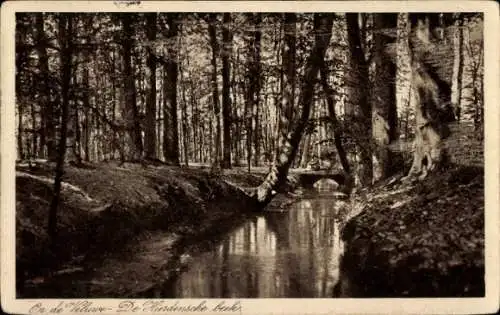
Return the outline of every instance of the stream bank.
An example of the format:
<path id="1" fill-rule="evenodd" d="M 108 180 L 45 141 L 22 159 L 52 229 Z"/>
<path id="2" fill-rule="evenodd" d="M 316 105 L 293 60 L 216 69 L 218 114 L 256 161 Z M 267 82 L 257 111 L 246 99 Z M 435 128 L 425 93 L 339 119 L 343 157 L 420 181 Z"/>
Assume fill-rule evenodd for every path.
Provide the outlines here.
<path id="1" fill-rule="evenodd" d="M 52 165 L 45 163 L 32 167 L 18 167 L 16 174 L 16 264 L 18 296 L 23 297 L 57 297 L 108 296 L 109 292 L 117 296 L 130 296 L 147 289 L 148 281 L 142 281 L 141 287 L 137 287 L 137 279 L 153 279 L 169 265 L 169 270 L 177 267 L 163 261 L 147 261 L 146 251 L 166 250 L 177 260 L 176 251 L 187 242 L 217 234 L 219 228 L 247 215 L 255 210 L 245 194 L 239 188 L 257 186 L 262 179 L 261 175 L 250 174 L 240 171 L 229 171 L 222 175 L 211 175 L 208 170 L 140 164 L 122 164 L 110 163 L 86 164 L 80 167 L 68 166 L 63 177 L 62 198 L 58 214 L 58 242 L 53 256 L 48 250 L 48 236 L 46 232 L 46 223 L 52 192 Z M 97 272 L 95 283 L 86 283 L 85 288 L 68 286 L 65 278 L 76 279 Z M 115 264 L 123 258 L 132 256 L 138 259 L 122 264 L 121 268 Z M 152 247 L 142 248 L 145 239 Z"/>
<path id="2" fill-rule="evenodd" d="M 408 184 L 400 182 L 401 176 L 391 178 L 366 192 L 363 198 L 358 198 L 357 203 L 363 207 L 362 212 L 350 220 L 343 230 L 342 238 L 345 243 L 345 250 L 341 265 L 342 279 L 337 287 L 337 297 L 479 297 L 485 294 L 484 268 L 484 168 L 475 166 L 459 166 L 455 165 L 446 171 L 430 175 L 424 181 Z"/>

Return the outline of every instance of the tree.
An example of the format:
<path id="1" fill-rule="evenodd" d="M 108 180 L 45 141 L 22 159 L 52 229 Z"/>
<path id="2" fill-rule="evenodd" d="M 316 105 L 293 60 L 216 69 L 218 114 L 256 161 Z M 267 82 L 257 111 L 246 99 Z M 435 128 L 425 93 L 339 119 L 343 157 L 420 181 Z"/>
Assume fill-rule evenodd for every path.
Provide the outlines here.
<path id="1" fill-rule="evenodd" d="M 283 76 L 281 82 L 282 100 L 279 104 L 281 113 L 280 117 L 286 119 L 286 121 L 280 121 L 279 126 L 280 128 L 286 125 L 288 121 L 292 121 L 294 114 L 295 93 L 296 87 L 296 74 L 297 70 L 296 59 L 296 48 L 297 18 L 295 13 L 284 13 L 284 40 L 282 50 L 282 70 Z"/>
<path id="2" fill-rule="evenodd" d="M 271 169 L 262 183 L 257 187 L 254 197 L 258 203 L 265 205 L 272 199 L 273 193 L 286 178 L 291 164 L 296 155 L 299 143 L 309 118 L 310 110 L 313 102 L 314 88 L 318 75 L 319 70 L 324 60 L 324 55 L 330 41 L 334 16 L 331 14 L 314 14 L 314 36 L 315 40 L 314 45 L 306 61 L 304 77 L 302 83 L 299 102 L 302 107 L 300 115 L 296 121 L 291 121 L 282 115 L 281 119 L 282 125 L 278 138 L 279 146 Z M 288 91 L 282 96 L 285 98 L 291 96 L 291 84 L 287 83 L 285 87 Z M 284 100 L 285 104 L 289 103 L 289 100 Z"/>
<path id="3" fill-rule="evenodd" d="M 222 68 L 222 81 L 223 85 L 222 90 L 222 100 L 223 132 L 223 153 L 222 168 L 231 168 L 231 126 L 232 122 L 231 115 L 230 80 L 230 60 L 232 53 L 232 37 L 230 29 L 231 19 L 231 13 L 223 13 L 223 33 Z"/>
<path id="4" fill-rule="evenodd" d="M 156 158 L 156 63 L 156 57 L 153 50 L 153 43 L 156 39 L 157 21 L 157 13 L 146 13 L 146 27 L 147 39 L 150 44 L 147 49 L 147 65 L 149 69 L 149 90 L 147 95 L 146 112 L 145 136 L 144 140 L 145 144 L 145 157 L 148 159 L 152 159 Z"/>
<path id="5" fill-rule="evenodd" d="M 396 131 L 397 125 L 396 90 L 396 64 L 387 51 L 396 44 L 397 14 L 391 14 L 384 13 L 380 14 L 374 14 L 374 45 L 373 58 L 375 65 L 375 72 L 373 81 L 372 98 L 372 112 L 373 136 L 376 147 L 374 151 L 377 163 L 374 164 L 373 176 L 375 181 L 384 179 L 393 174 L 397 170 L 392 163 L 393 153 L 389 150 L 388 145 L 392 142 L 396 140 L 397 135 Z"/>
<path id="6" fill-rule="evenodd" d="M 123 37 L 122 41 L 124 69 L 123 68 L 125 102 L 124 107 L 126 126 L 126 135 L 129 152 L 128 157 L 129 160 L 140 160 L 142 156 L 142 139 L 139 116 L 137 105 L 135 77 L 132 67 L 132 58 L 134 39 L 133 29 L 132 27 L 133 19 L 132 15 L 128 13 L 120 14 L 123 30 Z"/>
<path id="7" fill-rule="evenodd" d="M 166 163 L 173 165 L 179 165 L 179 152 L 177 106 L 177 79 L 178 75 L 177 54 L 177 50 L 175 46 L 176 41 L 175 40 L 178 35 L 177 14 L 173 13 L 166 13 L 166 19 L 168 30 L 166 31 L 167 49 L 167 59 L 164 63 L 163 97 L 164 97 L 163 115 L 164 119 L 164 131 L 163 152 Z"/>
<path id="8" fill-rule="evenodd" d="M 359 153 L 359 163 L 356 171 L 359 182 L 362 186 L 371 185 L 373 176 L 372 169 L 372 154 L 371 150 L 372 128 L 372 124 L 371 119 L 372 109 L 368 100 L 368 77 L 369 79 L 368 67 L 362 47 L 361 34 L 358 19 L 358 14 L 354 13 L 347 13 L 346 16 L 348 44 L 350 53 L 349 64 L 349 73 L 350 79 L 353 83 L 349 84 L 348 94 L 349 102 L 346 113 L 350 118 L 352 122 L 351 128 L 355 138 L 357 155 Z"/>
<path id="9" fill-rule="evenodd" d="M 329 85 L 327 80 L 328 76 L 328 69 L 326 63 L 323 63 L 322 67 L 320 68 L 321 84 L 327 100 L 327 106 L 330 119 L 333 125 L 333 129 L 334 143 L 338 153 L 341 164 L 344 170 L 347 174 L 351 175 L 351 168 L 348 160 L 347 155 L 342 143 L 342 134 L 337 117 L 335 112 L 334 101 L 334 94 L 333 90 Z"/>
<path id="10" fill-rule="evenodd" d="M 443 166 L 447 160 L 447 152 L 443 145 L 443 140 L 451 134 L 447 124 L 455 119 L 450 103 L 451 93 L 450 84 L 441 78 L 438 73 L 438 69 L 434 67 L 429 58 L 435 57 L 432 53 L 433 46 L 431 42 L 435 34 L 434 29 L 436 25 L 436 14 L 410 14 L 411 31 L 410 44 L 412 55 L 412 84 L 413 94 L 412 101 L 414 105 L 416 118 L 413 162 L 406 180 L 418 176 L 419 179 L 424 179 L 428 173 Z"/>
<path id="11" fill-rule="evenodd" d="M 72 14 L 61 13 L 59 17 L 60 61 L 61 59 L 61 85 L 62 111 L 60 137 L 58 147 L 58 153 L 55 172 L 53 196 L 50 206 L 48 222 L 48 233 L 53 245 L 57 234 L 57 212 L 60 200 L 61 183 L 64 170 L 64 165 L 67 148 L 67 131 L 69 115 L 70 97 L 70 82 L 72 75 L 72 55 L 73 51 L 72 36 L 73 38 Z"/>
<path id="12" fill-rule="evenodd" d="M 221 144 L 221 123 L 218 88 L 217 77 L 217 56 L 219 49 L 217 41 L 216 30 L 217 15 L 214 13 L 208 14 L 208 30 L 210 41 L 210 45 L 212 50 L 211 61 L 211 68 L 212 66 L 211 75 L 212 101 L 212 105 L 215 122 L 216 131 L 215 140 L 215 153 L 212 162 L 212 168 L 215 170 L 219 170 L 221 166 L 221 155 L 222 151 Z"/>
<path id="13" fill-rule="evenodd" d="M 44 25 L 44 14 L 39 12 L 36 16 L 37 36 L 39 61 L 40 79 L 40 104 L 43 109 L 42 124 L 44 126 L 43 135 L 45 144 L 47 148 L 47 159 L 55 162 L 57 153 L 56 152 L 55 127 L 54 129 L 55 115 L 53 106 L 50 102 L 50 98 L 49 94 L 51 90 L 48 84 L 49 67 L 48 66 L 48 57 L 46 49 L 47 44 L 46 41 Z"/>
<path id="14" fill-rule="evenodd" d="M 456 57 L 458 60 L 457 68 L 456 91 L 457 93 L 455 106 L 455 114 L 458 122 L 459 120 L 460 122 L 461 110 L 462 91 L 462 87 L 464 64 L 464 51 L 465 53 L 464 44 L 464 35 L 463 37 L 464 32 L 463 27 L 464 29 L 464 20 L 463 15 L 459 13 L 457 20 L 458 24 L 457 31 L 458 50 L 456 53 Z"/>
<path id="15" fill-rule="evenodd" d="M 254 165 L 259 167 L 261 154 L 260 151 L 261 138 L 260 115 L 260 102 L 261 80 L 261 39 L 262 35 L 261 31 L 262 15 L 261 13 L 255 13 L 253 18 L 254 24 L 254 34 L 253 61 L 251 73 L 252 79 L 250 87 L 252 95 L 253 103 L 252 107 L 253 111 L 254 124 L 254 138 L 253 136 L 255 153 L 254 160 Z"/>

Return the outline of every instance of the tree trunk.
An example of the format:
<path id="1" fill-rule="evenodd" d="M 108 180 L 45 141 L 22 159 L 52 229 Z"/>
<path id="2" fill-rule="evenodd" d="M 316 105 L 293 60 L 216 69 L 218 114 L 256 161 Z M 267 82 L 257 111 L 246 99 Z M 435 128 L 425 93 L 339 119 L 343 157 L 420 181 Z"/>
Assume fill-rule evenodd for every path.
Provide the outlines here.
<path id="1" fill-rule="evenodd" d="M 465 49 L 464 48 L 464 40 L 463 31 L 464 23 L 463 18 L 461 15 L 459 18 L 457 34 L 458 36 L 458 59 L 457 80 L 457 84 L 456 88 L 457 96 L 455 107 L 455 114 L 457 121 L 460 121 L 461 111 L 462 87 L 463 78 L 464 62 L 464 57 L 465 59 L 464 53 Z"/>
<path id="2" fill-rule="evenodd" d="M 279 135 L 279 141 L 280 145 L 272 167 L 262 184 L 257 188 L 255 197 L 258 203 L 262 205 L 266 204 L 272 199 L 273 191 L 277 189 L 280 184 L 284 182 L 287 176 L 289 168 L 295 157 L 299 143 L 309 118 L 310 109 L 313 101 L 314 88 L 322 62 L 324 62 L 324 56 L 330 40 L 333 23 L 333 14 L 314 14 L 314 24 L 315 42 L 311 52 L 307 59 L 305 69 L 304 78 L 299 101 L 302 106 L 302 112 L 296 123 L 292 123 L 284 117 L 282 117 L 283 127 Z M 289 90 L 283 97 L 288 97 L 292 94 Z M 292 87 L 289 83 L 284 87 L 288 90 Z M 288 104 L 290 100 L 284 102 Z"/>
<path id="3" fill-rule="evenodd" d="M 447 160 L 447 152 L 443 145 L 443 140 L 449 136 L 450 132 L 447 123 L 454 120 L 454 116 L 449 105 L 451 94 L 450 84 L 439 77 L 437 71 L 427 58 L 432 57 L 431 32 L 429 26 L 436 17 L 431 14 L 409 14 L 412 28 L 410 42 L 412 54 L 412 80 L 413 96 L 412 100 L 415 107 L 416 125 L 415 131 L 414 153 L 412 166 L 406 179 L 410 179 L 416 176 L 420 179 L 424 179 L 428 173 L 443 166 Z"/>
<path id="4" fill-rule="evenodd" d="M 254 50 L 252 84 L 253 98 L 253 103 L 254 131 L 254 138 L 253 136 L 254 144 L 254 165 L 259 167 L 261 154 L 260 150 L 261 140 L 260 112 L 260 101 L 261 79 L 261 32 L 260 25 L 262 21 L 261 13 L 254 13 L 254 25 L 255 29 L 254 38 Z"/>
<path id="5" fill-rule="evenodd" d="M 217 78 L 217 55 L 219 50 L 217 41 L 216 30 L 216 25 L 217 17 L 215 13 L 211 13 L 213 14 L 209 14 L 209 22 L 208 31 L 210 40 L 210 44 L 212 51 L 211 64 L 212 68 L 211 75 L 212 100 L 216 131 L 215 140 L 215 151 L 212 162 L 212 169 L 217 172 L 221 167 L 221 155 L 222 151 L 221 144 L 221 126 L 220 119 L 221 121 L 220 112 Z"/>
<path id="6" fill-rule="evenodd" d="M 282 113 L 278 116 L 281 118 L 278 122 L 278 129 L 286 128 L 289 122 L 294 119 L 295 101 L 296 79 L 297 68 L 296 61 L 296 48 L 297 18 L 295 13 L 285 13 L 283 18 L 284 28 L 284 37 L 282 49 L 282 66 L 280 90 L 282 95 L 281 102 L 279 102 L 279 111 Z"/>
<path id="7" fill-rule="evenodd" d="M 369 76 L 368 67 L 362 47 L 360 35 L 360 30 L 358 22 L 358 14 L 354 13 L 346 13 L 347 24 L 348 42 L 350 51 L 349 70 L 350 75 L 354 84 L 349 87 L 349 95 L 351 110 L 347 111 L 353 120 L 352 129 L 355 135 L 356 150 L 359 155 L 360 161 L 356 171 L 360 186 L 370 185 L 372 182 L 372 156 L 371 149 L 372 145 L 371 141 L 372 137 L 371 108 L 368 98 L 368 93 L 367 89 Z"/>
<path id="8" fill-rule="evenodd" d="M 231 13 L 224 13 L 223 18 L 223 40 L 222 63 L 222 78 L 223 82 L 222 93 L 222 102 L 223 107 L 222 111 L 223 119 L 223 155 L 222 168 L 231 168 L 231 128 L 232 124 L 231 113 L 230 84 L 230 59 L 232 52 L 232 36 L 230 31 L 231 17 Z"/>
<path id="9" fill-rule="evenodd" d="M 201 143 L 198 143 L 199 139 L 198 131 L 199 119 L 198 108 L 198 104 L 195 99 L 195 91 L 193 79 L 191 76 L 189 80 L 190 90 L 190 94 L 191 116 L 191 122 L 193 133 L 192 141 L 193 147 L 193 160 L 196 162 L 201 162 L 201 154 L 199 157 L 199 161 L 197 158 L 198 148 L 201 147 Z M 188 62 L 188 68 L 189 66 L 189 60 Z"/>
<path id="10" fill-rule="evenodd" d="M 124 36 L 122 44 L 123 48 L 124 69 L 123 73 L 125 85 L 124 83 L 125 102 L 124 106 L 126 130 L 126 141 L 129 151 L 127 156 L 129 160 L 136 161 L 141 159 L 142 153 L 142 139 L 140 131 L 140 127 L 138 113 L 136 96 L 135 75 L 132 66 L 133 36 L 132 23 L 132 18 L 131 14 L 126 13 L 121 15 Z"/>
<path id="11" fill-rule="evenodd" d="M 327 80 L 328 76 L 328 69 L 326 63 L 324 63 L 320 69 L 321 83 L 323 90 L 326 95 L 328 111 L 329 116 L 333 126 L 334 143 L 341 162 L 343 168 L 346 173 L 349 174 L 351 173 L 351 169 L 348 161 L 346 152 L 342 144 L 342 134 L 337 117 L 336 116 L 334 102 L 334 91 L 329 85 Z"/>
<path id="12" fill-rule="evenodd" d="M 146 105 L 145 130 L 145 136 L 144 140 L 145 144 L 145 155 L 146 159 L 156 159 L 156 57 L 154 54 L 152 45 L 147 47 L 147 65 L 149 69 L 149 86 Z M 146 13 L 146 32 L 148 41 L 152 44 L 156 39 L 157 17 L 157 13 Z"/>
<path id="13" fill-rule="evenodd" d="M 187 166 L 189 165 L 189 142 L 190 136 L 188 127 L 187 106 L 186 90 L 187 80 L 186 82 L 183 75 L 184 71 L 181 64 L 180 75 L 181 84 L 182 102 L 181 112 L 182 116 L 181 121 L 182 137 L 183 153 L 184 161 L 184 165 Z"/>
<path id="14" fill-rule="evenodd" d="M 55 126 L 56 117 L 55 116 L 54 109 L 50 101 L 50 88 L 47 83 L 49 71 L 48 64 L 48 57 L 45 45 L 47 39 L 45 38 L 44 21 L 43 13 L 38 13 L 36 19 L 38 48 L 40 79 L 41 88 L 40 103 L 43 113 L 44 123 L 43 121 L 45 142 L 47 149 L 47 157 L 49 161 L 56 161 L 57 157 Z"/>
<path id="15" fill-rule="evenodd" d="M 72 68 L 71 62 L 72 52 L 72 15 L 63 13 L 59 17 L 59 35 L 61 42 L 60 52 L 61 60 L 61 87 L 62 109 L 62 118 L 61 123 L 60 138 L 58 146 L 58 153 L 55 172 L 53 195 L 49 211 L 48 226 L 48 232 L 52 248 L 55 244 L 57 233 L 57 212 L 60 200 L 60 194 L 62 178 L 64 170 L 65 155 L 67 150 L 66 143 L 69 114 L 69 93 Z"/>
<path id="16" fill-rule="evenodd" d="M 372 88 L 372 118 L 373 136 L 376 147 L 374 151 L 376 163 L 373 166 L 373 173 L 374 181 L 385 179 L 393 174 L 397 170 L 393 164 L 392 166 L 393 154 L 387 146 L 392 142 L 396 140 L 397 135 L 396 131 L 397 125 L 396 90 L 396 65 L 387 52 L 387 48 L 396 45 L 396 35 L 392 36 L 397 29 L 397 24 L 398 14 L 393 14 L 381 13 L 379 14 L 374 14 L 374 48 L 373 57 L 375 65 L 375 69 L 374 80 Z"/>
<path id="17" fill-rule="evenodd" d="M 164 109 L 163 113 L 164 119 L 164 136 L 163 151 L 166 163 L 174 165 L 179 165 L 178 117 L 177 116 L 177 79 L 178 75 L 177 56 L 177 50 L 175 46 L 175 39 L 178 34 L 177 17 L 175 13 L 167 13 L 167 21 L 169 28 L 167 32 L 167 41 L 169 42 L 168 53 L 168 59 L 166 62 L 166 69 L 164 81 Z"/>

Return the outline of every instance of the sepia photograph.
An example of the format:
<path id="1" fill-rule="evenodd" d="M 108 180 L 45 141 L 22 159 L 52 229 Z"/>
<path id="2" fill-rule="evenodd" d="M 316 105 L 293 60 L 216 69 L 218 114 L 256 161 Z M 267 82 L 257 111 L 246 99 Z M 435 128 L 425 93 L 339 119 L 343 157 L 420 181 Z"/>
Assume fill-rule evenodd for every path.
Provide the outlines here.
<path id="1" fill-rule="evenodd" d="M 441 5 L 442 10 L 394 5 L 371 10 L 358 4 L 353 9 L 295 4 L 295 9 L 238 2 L 174 5 L 144 1 L 106 1 L 106 7 L 82 1 L 78 9 L 67 2 L 22 6 L 2 6 L 2 33 L 8 22 L 10 36 L 2 35 L 2 308 L 7 300 L 34 301 L 23 310 L 32 314 L 52 313 L 179 312 L 244 313 L 247 299 L 305 299 L 336 301 L 373 298 L 479 298 L 498 293 L 498 283 L 488 289 L 486 268 L 493 282 L 498 282 L 498 117 L 497 101 L 498 93 L 498 38 L 489 43 L 496 51 L 488 51 L 484 43 L 498 32 L 498 5 L 489 4 L 496 28 L 488 30 L 485 9 L 467 10 Z M 101 299 L 113 299 L 115 306 L 101 307 Z M 486 252 L 487 224 L 493 241 Z M 494 84 L 488 91 L 487 69 Z M 497 260 L 487 267 L 487 256 Z M 493 63 L 487 63 L 485 55 L 493 56 Z M 339 311 L 327 306 L 323 312 Z"/>

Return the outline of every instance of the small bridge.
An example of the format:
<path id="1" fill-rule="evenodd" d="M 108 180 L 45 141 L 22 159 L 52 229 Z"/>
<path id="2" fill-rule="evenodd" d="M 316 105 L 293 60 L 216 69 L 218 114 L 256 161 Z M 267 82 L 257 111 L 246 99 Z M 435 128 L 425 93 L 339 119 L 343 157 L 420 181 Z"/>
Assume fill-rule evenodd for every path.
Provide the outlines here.
<path id="1" fill-rule="evenodd" d="M 289 176 L 294 177 L 298 182 L 298 184 L 304 188 L 313 188 L 314 183 L 321 179 L 331 179 L 335 181 L 340 185 L 344 185 L 346 179 L 344 174 L 340 172 L 320 171 L 315 171 L 296 169 L 294 169 L 289 171 Z"/>

